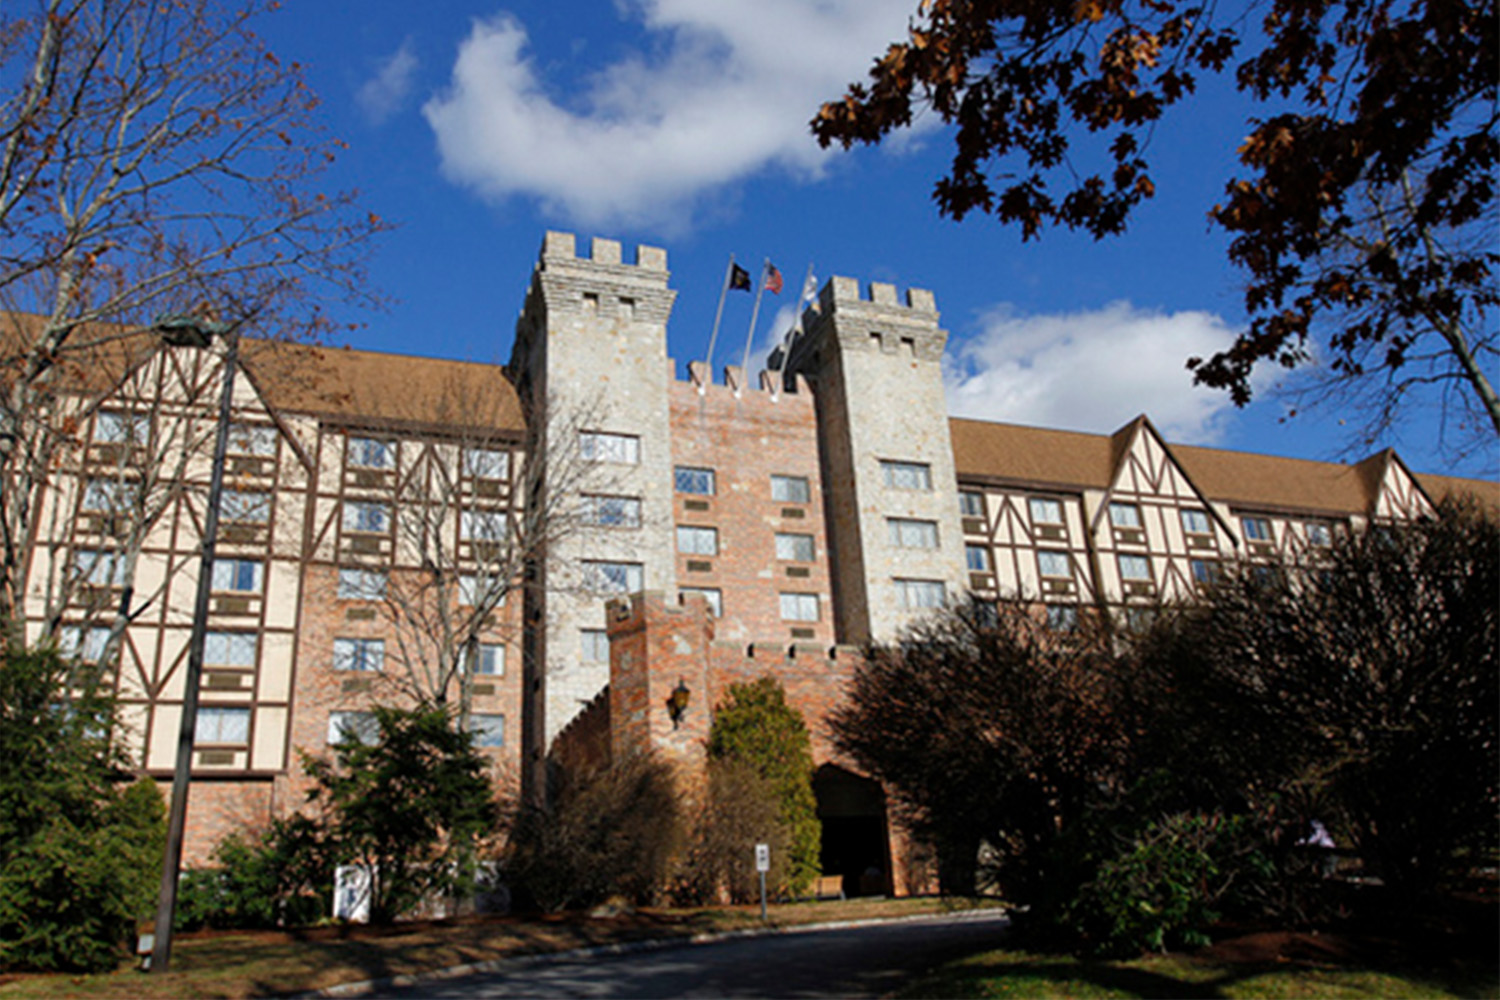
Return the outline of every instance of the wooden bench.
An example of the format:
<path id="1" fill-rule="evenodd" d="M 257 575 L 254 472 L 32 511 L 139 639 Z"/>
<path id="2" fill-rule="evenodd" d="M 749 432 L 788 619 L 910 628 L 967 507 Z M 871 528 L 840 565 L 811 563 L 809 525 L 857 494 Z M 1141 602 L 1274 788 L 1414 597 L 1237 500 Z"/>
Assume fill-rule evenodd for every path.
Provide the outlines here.
<path id="1" fill-rule="evenodd" d="M 843 888 L 843 875 L 825 875 L 818 878 L 815 885 L 815 899 L 845 899 Z"/>

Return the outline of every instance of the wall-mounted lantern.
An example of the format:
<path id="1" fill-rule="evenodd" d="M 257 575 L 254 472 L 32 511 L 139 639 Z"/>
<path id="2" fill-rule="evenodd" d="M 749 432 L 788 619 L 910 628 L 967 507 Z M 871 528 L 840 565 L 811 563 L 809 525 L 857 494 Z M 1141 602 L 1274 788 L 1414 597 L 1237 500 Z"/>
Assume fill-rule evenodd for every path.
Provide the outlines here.
<path id="1" fill-rule="evenodd" d="M 679 683 L 667 699 L 667 706 L 674 730 L 678 729 L 682 718 L 685 714 L 690 702 L 691 696 L 690 690 L 682 679 L 679 679 Z"/>

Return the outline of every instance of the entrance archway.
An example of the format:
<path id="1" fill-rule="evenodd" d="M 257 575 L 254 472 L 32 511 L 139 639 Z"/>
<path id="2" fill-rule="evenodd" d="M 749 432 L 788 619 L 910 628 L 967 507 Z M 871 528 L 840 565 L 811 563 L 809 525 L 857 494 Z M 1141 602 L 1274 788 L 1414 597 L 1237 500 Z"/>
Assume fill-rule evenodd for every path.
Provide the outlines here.
<path id="1" fill-rule="evenodd" d="M 813 783 L 819 819 L 822 825 L 821 867 L 825 876 L 841 875 L 845 896 L 886 895 L 892 891 L 891 874 L 892 870 L 884 793 L 879 783 L 832 764 L 824 764 L 815 771 Z"/>

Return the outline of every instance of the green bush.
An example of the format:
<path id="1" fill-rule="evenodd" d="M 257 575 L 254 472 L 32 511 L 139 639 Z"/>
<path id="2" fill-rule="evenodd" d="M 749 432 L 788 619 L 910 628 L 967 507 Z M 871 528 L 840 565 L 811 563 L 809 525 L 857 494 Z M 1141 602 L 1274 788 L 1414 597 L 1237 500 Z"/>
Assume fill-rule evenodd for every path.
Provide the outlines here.
<path id="1" fill-rule="evenodd" d="M 180 930 L 301 926 L 313 923 L 329 915 L 334 866 L 315 823 L 299 815 L 277 821 L 258 838 L 239 833 L 223 840 L 214 850 L 215 867 L 185 871 L 179 890 L 174 926 Z"/>
<path id="2" fill-rule="evenodd" d="M 1095 878 L 1082 886 L 1065 917 L 1098 951 L 1128 954 L 1180 946 L 1198 947 L 1208 943 L 1208 929 L 1223 916 L 1223 908 L 1253 891 L 1253 884 L 1271 878 L 1270 864 L 1255 848 L 1248 818 L 1178 813 L 1151 824 L 1123 853 L 1100 864 Z"/>
<path id="3" fill-rule="evenodd" d="M 71 692 L 67 684 L 69 666 L 51 650 L 9 653 L 0 672 L 0 969 L 98 971 L 113 968 L 125 955 L 139 921 L 150 914 L 158 885 L 165 830 L 163 796 L 149 779 L 128 785 L 113 704 L 88 677 L 74 677 Z"/>
<path id="4" fill-rule="evenodd" d="M 708 740 L 709 759 L 741 761 L 769 784 L 778 802 L 786 846 L 784 876 L 775 882 L 777 895 L 804 895 L 820 873 L 821 828 L 812 785 L 813 769 L 809 734 L 801 715 L 786 703 L 784 690 L 774 678 L 765 677 L 748 684 L 731 685 L 726 701 L 716 708 Z"/>

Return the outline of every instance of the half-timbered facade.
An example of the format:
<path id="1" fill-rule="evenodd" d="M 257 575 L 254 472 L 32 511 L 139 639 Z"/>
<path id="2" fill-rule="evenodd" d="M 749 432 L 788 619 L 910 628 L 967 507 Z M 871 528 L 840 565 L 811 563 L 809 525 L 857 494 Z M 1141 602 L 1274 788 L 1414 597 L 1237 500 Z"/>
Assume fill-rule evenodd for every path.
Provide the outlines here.
<path id="1" fill-rule="evenodd" d="M 368 726 L 373 704 L 449 703 L 509 773 L 540 766 L 548 743 L 609 683 L 612 656 L 606 602 L 625 593 L 654 592 L 652 608 L 704 604 L 716 656 L 743 673 L 774 662 L 789 679 L 850 664 L 847 644 L 890 640 L 931 609 L 966 596 L 1035 602 L 1061 627 L 1089 607 L 1124 613 L 1188 598 L 1232 560 L 1303 561 L 1343 533 L 1425 514 L 1447 493 L 1476 492 L 1497 507 L 1496 483 L 1415 474 L 1390 450 L 1353 465 L 1287 459 L 1167 443 L 1144 415 L 1105 435 L 948 418 L 943 411 L 940 357 L 946 340 L 931 292 L 833 278 L 803 321 L 803 334 L 755 381 L 732 367 L 719 382 L 699 363 L 677 374 L 665 346 L 672 301 L 664 250 L 641 247 L 630 264 L 613 241 L 595 240 L 585 256 L 569 234 L 549 234 L 522 309 L 509 367 L 247 341 L 233 403 L 193 769 L 190 856 L 200 858 L 222 834 L 300 805 L 300 757 Z M 222 365 L 220 351 L 160 346 L 143 335 L 75 377 L 59 427 L 64 445 L 38 505 L 24 610 L 32 639 L 51 638 L 80 661 L 107 661 L 143 772 L 166 777 L 174 762 Z M 676 733 L 654 697 L 615 722 L 645 732 Z M 808 683 L 805 710 L 816 731 L 836 685 Z M 648 674 L 687 669 L 668 661 L 635 665 Z M 663 674 L 640 690 L 670 690 L 680 677 Z"/>

